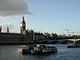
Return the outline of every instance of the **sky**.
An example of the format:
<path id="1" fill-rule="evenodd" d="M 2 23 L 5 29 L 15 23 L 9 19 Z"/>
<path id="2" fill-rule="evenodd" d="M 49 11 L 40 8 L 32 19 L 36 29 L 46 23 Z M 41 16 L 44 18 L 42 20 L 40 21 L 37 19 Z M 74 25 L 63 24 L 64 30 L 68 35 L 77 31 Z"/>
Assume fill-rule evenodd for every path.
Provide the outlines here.
<path id="1" fill-rule="evenodd" d="M 4 0 L 0 1 L 0 16 L 1 14 L 0 21 L 0 25 L 4 26 L 3 27 L 3 31 L 5 30 L 5 26 L 9 26 L 9 27 L 12 33 L 13 32 L 18 32 L 19 34 L 20 30 L 20 22 L 21 16 L 24 16 L 26 23 L 27 21 L 27 25 L 26 30 L 27 28 L 29 29 L 33 29 L 35 31 L 46 32 L 53 33 L 57 33 L 61 34 L 66 33 L 66 29 L 69 29 L 69 32 L 75 32 L 75 34 L 80 34 L 80 26 L 79 28 L 80 24 L 80 0 Z"/>

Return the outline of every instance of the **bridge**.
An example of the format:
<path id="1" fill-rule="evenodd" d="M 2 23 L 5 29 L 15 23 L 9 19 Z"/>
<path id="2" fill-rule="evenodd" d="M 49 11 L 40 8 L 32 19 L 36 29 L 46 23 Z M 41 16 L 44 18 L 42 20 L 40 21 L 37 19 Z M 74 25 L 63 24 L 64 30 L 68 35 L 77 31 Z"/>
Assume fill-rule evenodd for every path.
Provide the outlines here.
<path id="1" fill-rule="evenodd" d="M 73 41 L 76 42 L 74 41 L 79 41 L 80 39 L 68 39 L 68 40 Z"/>

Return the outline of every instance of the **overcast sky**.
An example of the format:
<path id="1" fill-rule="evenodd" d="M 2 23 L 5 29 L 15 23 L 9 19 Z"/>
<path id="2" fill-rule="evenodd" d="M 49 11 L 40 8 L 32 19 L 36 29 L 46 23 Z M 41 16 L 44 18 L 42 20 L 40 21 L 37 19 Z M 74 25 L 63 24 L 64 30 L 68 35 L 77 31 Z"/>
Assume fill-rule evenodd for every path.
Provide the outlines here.
<path id="1" fill-rule="evenodd" d="M 28 9 L 26 0 L 0 0 L 0 15 L 2 16 L 6 16 L 4 15 L 8 16 L 11 15 L 9 16 L 13 15 L 17 15 L 24 14 L 28 13 Z"/>

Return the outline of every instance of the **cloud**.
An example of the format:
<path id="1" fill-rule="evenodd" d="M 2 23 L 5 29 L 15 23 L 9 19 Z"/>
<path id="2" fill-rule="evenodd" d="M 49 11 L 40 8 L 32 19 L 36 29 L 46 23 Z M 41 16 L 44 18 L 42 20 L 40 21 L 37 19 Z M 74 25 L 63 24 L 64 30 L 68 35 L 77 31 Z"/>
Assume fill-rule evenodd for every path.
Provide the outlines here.
<path id="1" fill-rule="evenodd" d="M 0 16 L 7 16 L 16 15 L 20 15 L 29 14 L 28 8 L 27 5 L 27 1 L 25 0 L 0 0 Z"/>

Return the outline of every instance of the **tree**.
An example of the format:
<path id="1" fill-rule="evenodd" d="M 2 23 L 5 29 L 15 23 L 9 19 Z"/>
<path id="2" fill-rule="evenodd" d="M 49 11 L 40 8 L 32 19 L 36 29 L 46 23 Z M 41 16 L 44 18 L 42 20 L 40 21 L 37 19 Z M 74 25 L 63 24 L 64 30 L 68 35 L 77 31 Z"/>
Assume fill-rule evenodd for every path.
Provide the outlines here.
<path id="1" fill-rule="evenodd" d="M 52 33 L 52 39 L 58 39 L 58 35 L 55 33 L 56 34 Z"/>

